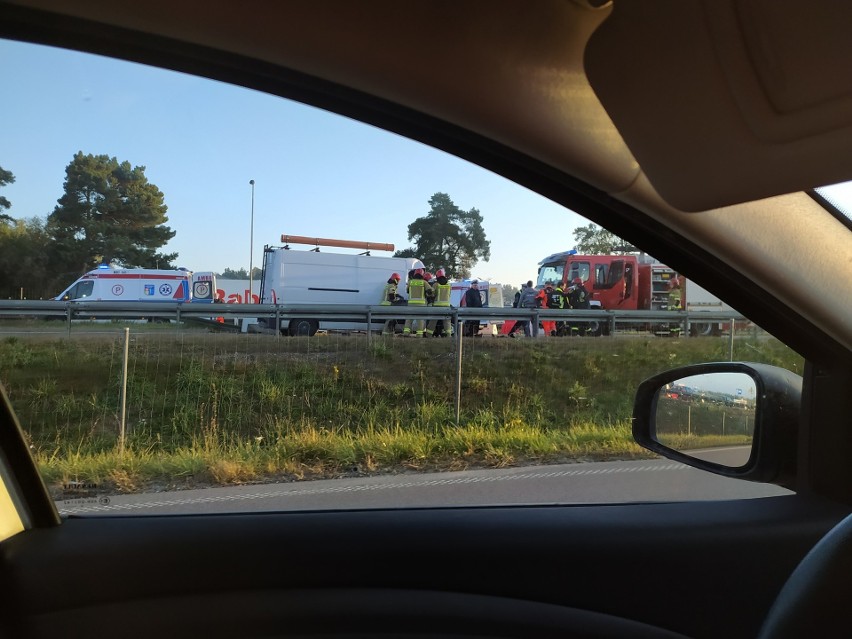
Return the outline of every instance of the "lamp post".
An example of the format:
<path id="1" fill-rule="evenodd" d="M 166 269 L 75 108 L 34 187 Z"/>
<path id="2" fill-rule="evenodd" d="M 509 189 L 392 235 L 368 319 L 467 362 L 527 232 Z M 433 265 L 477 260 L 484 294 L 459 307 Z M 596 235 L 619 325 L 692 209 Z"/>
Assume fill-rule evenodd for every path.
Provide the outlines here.
<path id="1" fill-rule="evenodd" d="M 246 303 L 253 303 L 253 297 L 252 273 L 253 267 L 253 232 L 254 210 L 254 202 L 255 182 L 252 178 L 249 183 L 251 186 L 251 214 L 250 237 L 250 250 L 249 273 L 249 294 Z"/>

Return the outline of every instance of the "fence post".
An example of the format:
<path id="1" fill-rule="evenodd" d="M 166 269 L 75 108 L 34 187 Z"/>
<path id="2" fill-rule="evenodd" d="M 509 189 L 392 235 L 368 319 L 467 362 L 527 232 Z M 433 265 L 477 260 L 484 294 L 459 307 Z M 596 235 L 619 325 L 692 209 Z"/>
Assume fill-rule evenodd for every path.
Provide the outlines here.
<path id="1" fill-rule="evenodd" d="M 121 395 L 120 404 L 120 419 L 119 442 L 119 452 L 123 455 L 125 451 L 126 427 L 126 409 L 127 387 L 128 366 L 129 352 L 129 328 L 124 328 L 124 347 L 123 354 L 122 377 Z"/>
<path id="2" fill-rule="evenodd" d="M 456 387 L 455 406 L 455 422 L 457 428 L 460 424 L 461 390 L 462 368 L 463 334 L 463 327 L 461 321 L 459 323 L 457 311 L 454 315 L 455 329 L 457 337 Z"/>
<path id="3" fill-rule="evenodd" d="M 687 404 L 688 412 L 688 418 L 687 422 L 688 430 L 688 435 L 691 435 L 691 404 Z"/>
<path id="4" fill-rule="evenodd" d="M 732 317 L 730 327 L 730 333 L 729 356 L 729 361 L 734 361 L 734 341 L 735 325 L 735 321 Z"/>

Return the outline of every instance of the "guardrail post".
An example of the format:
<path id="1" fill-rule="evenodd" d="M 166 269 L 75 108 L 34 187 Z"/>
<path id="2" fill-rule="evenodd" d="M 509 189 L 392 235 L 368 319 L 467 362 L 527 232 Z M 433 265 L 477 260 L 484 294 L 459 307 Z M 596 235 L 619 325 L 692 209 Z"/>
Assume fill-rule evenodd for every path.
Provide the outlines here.
<path id="1" fill-rule="evenodd" d="M 282 335 L 281 329 L 280 308 L 276 303 L 275 310 L 275 323 L 274 328 L 276 336 L 279 340 Z"/>
<path id="2" fill-rule="evenodd" d="M 367 337 L 368 347 L 371 343 L 372 329 L 372 313 L 370 308 L 368 307 L 366 315 L 367 319 Z"/>
<path id="3" fill-rule="evenodd" d="M 69 338 L 71 336 L 72 316 L 73 314 L 71 306 L 73 305 L 69 301 L 66 305 L 66 319 L 67 333 Z"/>
<path id="4" fill-rule="evenodd" d="M 609 322 L 609 334 L 610 336 L 614 336 L 616 331 L 616 326 L 615 315 L 614 313 L 610 315 Z"/>

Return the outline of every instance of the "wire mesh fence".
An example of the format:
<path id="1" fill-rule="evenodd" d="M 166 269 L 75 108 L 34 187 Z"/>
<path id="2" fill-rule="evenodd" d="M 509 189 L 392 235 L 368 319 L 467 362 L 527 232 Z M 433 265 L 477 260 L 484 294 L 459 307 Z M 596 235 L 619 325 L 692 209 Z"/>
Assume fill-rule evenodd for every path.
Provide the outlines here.
<path id="1" fill-rule="evenodd" d="M 131 326 L 127 365 L 126 424 L 130 445 L 171 449 L 211 437 L 250 441 L 295 429 L 352 433 L 391 428 L 418 430 L 477 424 L 496 428 L 519 422 L 546 429 L 568 427 L 579 422 L 612 423 L 629 419 L 633 388 L 644 378 L 679 364 L 734 359 L 770 362 L 801 370 L 800 358 L 767 335 L 750 326 L 729 340 L 727 336 L 692 339 L 665 339 L 653 334 L 625 334 L 608 337 L 546 337 L 519 339 L 492 336 L 431 339 L 331 333 L 305 338 L 263 334 L 220 334 L 202 328 Z M 92 324 L 63 337 L 35 330 L 3 338 L 0 378 L 10 394 L 26 430 L 39 447 L 54 445 L 67 453 L 69 442 L 88 440 L 97 448 L 114 445 L 118 432 L 124 333 L 122 323 Z"/>

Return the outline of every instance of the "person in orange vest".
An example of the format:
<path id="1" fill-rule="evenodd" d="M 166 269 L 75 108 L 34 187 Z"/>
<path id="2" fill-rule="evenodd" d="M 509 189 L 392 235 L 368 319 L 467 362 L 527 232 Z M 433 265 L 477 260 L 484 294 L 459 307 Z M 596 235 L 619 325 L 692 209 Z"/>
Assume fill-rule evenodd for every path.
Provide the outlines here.
<path id="1" fill-rule="evenodd" d="M 398 287 L 401 277 L 398 273 L 393 273 L 388 280 L 384 288 L 380 304 L 382 306 L 390 306 L 400 298 L 397 292 Z M 385 323 L 383 331 L 383 335 L 394 335 L 397 320 L 393 319 L 389 319 Z"/>
<path id="2" fill-rule="evenodd" d="M 425 269 L 418 267 L 415 271 L 407 286 L 409 296 L 408 301 L 408 306 L 422 307 L 426 306 L 427 290 L 431 292 L 432 287 L 424 280 Z M 424 320 L 415 319 L 417 320 L 408 319 L 405 323 L 403 331 L 404 336 L 416 335 L 422 337 L 424 330 Z"/>
<path id="3" fill-rule="evenodd" d="M 213 303 L 218 304 L 223 304 L 224 302 L 223 298 L 217 294 L 214 300 L 213 299 Z M 215 319 L 216 322 L 224 324 L 225 321 L 223 316 L 217 316 Z"/>
<path id="4" fill-rule="evenodd" d="M 562 308 L 561 295 L 556 295 L 552 281 L 547 281 L 544 288 L 537 294 L 537 306 L 548 309 L 555 308 Z M 547 336 L 556 336 L 556 322 L 552 320 L 542 320 L 541 324 Z"/>
<path id="5" fill-rule="evenodd" d="M 450 308 L 451 286 L 443 268 L 436 270 L 434 282 L 430 282 L 433 290 L 433 307 Z M 449 317 L 445 320 L 430 320 L 428 323 L 424 332 L 427 336 L 431 335 L 437 337 L 445 334 L 451 338 L 453 335 L 453 328 Z"/>

